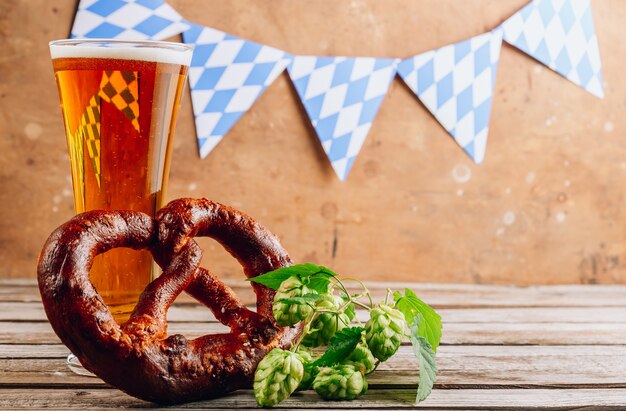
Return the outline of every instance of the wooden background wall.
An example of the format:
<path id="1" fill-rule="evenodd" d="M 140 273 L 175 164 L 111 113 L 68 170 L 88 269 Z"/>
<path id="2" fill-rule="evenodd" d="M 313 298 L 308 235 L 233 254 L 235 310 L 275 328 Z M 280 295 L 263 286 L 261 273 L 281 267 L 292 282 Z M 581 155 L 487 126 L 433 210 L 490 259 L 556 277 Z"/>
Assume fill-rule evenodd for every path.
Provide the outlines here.
<path id="1" fill-rule="evenodd" d="M 535 284 L 540 283 L 626 283 L 626 114 L 626 63 L 626 3 L 622 0 L 592 0 L 604 71 L 606 98 L 601 101 L 505 44 L 501 53 L 486 161 L 476 167 L 400 81 L 395 79 L 346 184 L 337 181 L 286 75 L 281 76 L 203 162 L 197 154 L 189 93 L 185 96 L 177 129 L 168 198 L 205 196 L 243 209 L 278 234 L 296 262 L 312 261 L 330 266 L 344 274 L 372 280 Z M 64 134 L 47 44 L 48 40 L 67 37 L 77 0 L 0 0 L 0 251 L 0 277 L 34 277 L 37 254 L 50 231 L 72 216 L 71 189 Z M 193 21 L 300 54 L 405 57 L 491 30 L 524 4 L 527 0 L 351 0 L 170 0 L 180 13 Z M 211 241 L 205 241 L 204 265 L 223 275 L 240 276 L 238 265 Z"/>

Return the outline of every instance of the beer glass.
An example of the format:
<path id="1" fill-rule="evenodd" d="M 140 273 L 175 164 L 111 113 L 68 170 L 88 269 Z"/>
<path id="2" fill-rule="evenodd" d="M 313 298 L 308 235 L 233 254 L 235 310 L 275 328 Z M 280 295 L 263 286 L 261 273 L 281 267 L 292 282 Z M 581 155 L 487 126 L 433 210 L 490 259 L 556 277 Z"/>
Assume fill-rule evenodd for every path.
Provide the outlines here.
<path id="1" fill-rule="evenodd" d="M 172 139 L 182 92 L 193 50 L 192 46 L 167 42 L 70 39 L 50 42 L 50 50 L 61 103 L 70 162 L 76 213 L 97 209 L 122 209 L 140 211 L 152 216 L 162 205 L 168 177 Z M 90 279 L 118 322 L 122 323 L 128 319 L 143 289 L 152 280 L 154 263 L 149 252 L 118 248 L 96 257 L 90 272 Z M 70 355 L 68 363 L 73 371 L 83 374 L 85 371 L 74 356 Z"/>

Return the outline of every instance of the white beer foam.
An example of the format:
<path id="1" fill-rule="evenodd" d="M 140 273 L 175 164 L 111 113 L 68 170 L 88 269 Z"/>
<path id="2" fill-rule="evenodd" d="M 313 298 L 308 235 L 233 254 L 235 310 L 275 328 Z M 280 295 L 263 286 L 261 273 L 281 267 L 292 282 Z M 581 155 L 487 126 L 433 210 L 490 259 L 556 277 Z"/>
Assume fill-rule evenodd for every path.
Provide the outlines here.
<path id="1" fill-rule="evenodd" d="M 52 59 L 61 58 L 100 58 L 130 60 L 139 60 L 143 61 L 176 64 L 189 66 L 193 52 L 193 48 L 186 49 L 183 45 L 176 44 L 176 48 L 165 48 L 156 46 L 147 46 L 143 45 L 139 46 L 129 47 L 127 43 L 119 43 L 119 45 L 110 43 L 105 46 L 87 43 L 82 43 L 65 45 L 59 44 L 50 44 L 50 51 Z"/>

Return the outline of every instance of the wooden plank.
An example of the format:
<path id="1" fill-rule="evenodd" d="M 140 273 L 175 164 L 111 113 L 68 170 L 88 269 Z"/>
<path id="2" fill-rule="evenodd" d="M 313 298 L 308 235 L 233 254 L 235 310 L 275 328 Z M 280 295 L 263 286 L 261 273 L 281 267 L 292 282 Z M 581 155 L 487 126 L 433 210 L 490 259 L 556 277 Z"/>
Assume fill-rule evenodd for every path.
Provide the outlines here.
<path id="1" fill-rule="evenodd" d="M 46 322 L 39 322 L 35 323 L 27 322 L 0 322 L 0 343 L 12 343 L 41 344 L 58 343 L 59 341 L 50 324 Z M 195 338 L 207 334 L 224 332 L 228 332 L 228 328 L 219 323 L 205 323 L 173 323 L 168 327 L 170 335 L 179 333 L 191 338 Z"/>
<path id="2" fill-rule="evenodd" d="M 513 323 L 524 322 L 533 323 L 556 322 L 589 323 L 622 323 L 626 317 L 626 307 L 555 307 L 547 308 L 525 307 L 516 307 L 514 308 L 443 308 L 438 310 L 445 323 L 473 323 L 492 322 Z M 47 321 L 41 302 L 20 303 L 16 302 L 0 302 L 0 321 Z M 216 321 L 214 317 L 207 308 L 199 304 L 186 303 L 173 305 L 168 312 L 168 322 L 197 322 Z M 359 315 L 360 320 L 367 320 L 367 313 L 360 310 Z"/>
<path id="3" fill-rule="evenodd" d="M 394 289 L 400 289 L 408 287 L 416 291 L 419 296 L 431 305 L 442 308 L 447 307 L 587 307 L 591 306 L 618 307 L 626 307 L 626 285 L 574 285 L 522 287 L 462 284 L 428 284 L 406 283 L 387 283 L 373 282 L 367 284 L 375 298 L 383 298 L 387 287 Z M 40 301 L 39 292 L 34 281 L 30 286 L 26 285 L 17 286 L 0 281 L 0 301 L 11 302 L 33 302 Z M 232 281 L 225 281 L 232 286 L 246 304 L 253 304 L 255 299 L 249 285 L 242 281 Z M 189 302 L 194 301 L 189 297 L 183 294 L 178 302 Z"/>
<path id="4" fill-rule="evenodd" d="M 567 322 L 576 323 L 621 323 L 626 321 L 626 307 L 552 307 L 548 308 L 526 307 L 516 307 L 514 308 L 445 308 L 437 309 L 445 323 L 482 323 L 486 322 L 515 323 L 523 322 L 532 323 Z M 26 303 L 12 302 L 0 302 L 0 321 L 31 321 L 36 322 L 47 321 L 41 302 L 30 302 Z M 168 312 L 168 322 L 197 322 L 216 321 L 211 312 L 205 307 L 199 304 L 186 303 L 173 305 Z M 366 321 L 368 317 L 365 311 L 359 310 L 358 315 L 360 320 Z"/>
<path id="5" fill-rule="evenodd" d="M 31 278 L 2 278 L 4 279 L 0 279 L 0 287 L 14 286 L 15 287 L 24 287 L 22 286 L 32 287 L 34 283 L 35 284 L 36 284 L 36 280 Z"/>
<path id="6" fill-rule="evenodd" d="M 449 344 L 522 345 L 580 345 L 595 344 L 620 345 L 626 341 L 626 323 L 608 324 L 548 323 L 477 323 L 475 324 L 450 324 L 444 329 L 442 343 Z"/>
<path id="7" fill-rule="evenodd" d="M 486 358 L 495 357 L 522 357 L 526 359 L 537 357 L 575 356 L 583 358 L 601 356 L 618 357 L 618 363 L 622 360 L 621 355 L 625 355 L 623 360 L 626 361 L 626 341 L 624 345 L 553 345 L 537 346 L 523 345 L 515 346 L 509 345 L 497 346 L 475 345 L 445 345 L 438 349 L 437 358 L 462 356 L 463 357 L 482 357 Z M 13 358 L 65 358 L 68 349 L 58 342 L 57 344 L 0 344 L 0 359 Z M 402 345 L 397 355 L 380 367 L 391 364 L 399 357 L 405 355 L 409 358 L 413 357 L 408 345 Z M 406 360 L 403 356 L 399 365 L 394 367 L 399 369 Z"/>
<path id="8" fill-rule="evenodd" d="M 500 345 L 587 345 L 591 344 L 622 345 L 626 340 L 626 323 L 603 323 L 591 324 L 569 323 L 491 323 L 470 324 L 458 323 L 445 324 L 441 344 Z M 16 322 L 0 322 L 0 343 L 44 344 L 57 343 L 58 339 L 47 322 L 32 323 Z M 180 333 L 189 338 L 195 338 L 202 335 L 227 331 L 227 328 L 218 323 L 174 323 L 169 324 L 169 334 Z"/>
<path id="9" fill-rule="evenodd" d="M 577 387 L 608 386 L 626 388 L 626 346 L 441 346 L 437 354 L 437 361 L 440 372 L 436 381 L 439 387 L 451 387 L 480 388 L 500 386 L 531 387 L 535 386 L 550 387 Z M 386 362 L 381 364 L 369 380 L 374 384 L 398 386 L 416 384 L 418 364 L 410 346 L 402 346 L 396 355 Z"/>
<path id="10" fill-rule="evenodd" d="M 496 347 L 474 346 L 442 346 L 438 353 L 438 364 L 440 371 L 436 386 L 442 388 L 544 387 L 577 388 L 601 387 L 626 388 L 626 346 L 568 346 L 552 347 L 546 346 Z M 61 346 L 20 346 L 20 351 L 17 355 L 12 351 L 6 351 L 6 345 L 0 345 L 0 386 L 93 387 L 104 383 L 96 378 L 87 378 L 73 374 L 66 366 L 65 359 L 68 351 Z M 404 388 L 416 386 L 418 377 L 418 365 L 410 347 L 404 345 L 395 356 L 379 366 L 378 370 L 367 377 L 372 388 Z"/>
<path id="11" fill-rule="evenodd" d="M 32 359 L 37 358 L 65 358 L 69 352 L 65 346 L 59 342 L 60 343 L 44 344 L 0 344 L 0 359 L 14 358 L 28 358 Z"/>
<path id="12" fill-rule="evenodd" d="M 277 406 L 276 409 L 394 409 L 398 408 L 441 409 L 450 410 L 454 409 L 533 410 L 585 408 L 615 410 L 626 406 L 626 389 L 505 389 L 493 390 L 471 389 L 435 390 L 428 399 L 415 407 L 415 389 L 391 389 L 379 390 L 373 389 L 357 400 L 339 402 L 323 401 L 312 391 L 297 393 Z M 0 407 L 15 409 L 26 408 L 48 408 L 71 409 L 100 408 L 135 408 L 154 407 L 148 403 L 133 398 L 117 390 L 104 388 L 80 389 L 55 389 L 11 388 L 0 390 Z M 178 405 L 176 409 L 259 409 L 250 390 L 242 390 L 230 395 L 217 399 Z"/>
<path id="13" fill-rule="evenodd" d="M 525 323 L 626 323 L 626 307 L 515 307 L 513 308 L 441 308 L 437 310 L 445 324 L 452 323 Z"/>

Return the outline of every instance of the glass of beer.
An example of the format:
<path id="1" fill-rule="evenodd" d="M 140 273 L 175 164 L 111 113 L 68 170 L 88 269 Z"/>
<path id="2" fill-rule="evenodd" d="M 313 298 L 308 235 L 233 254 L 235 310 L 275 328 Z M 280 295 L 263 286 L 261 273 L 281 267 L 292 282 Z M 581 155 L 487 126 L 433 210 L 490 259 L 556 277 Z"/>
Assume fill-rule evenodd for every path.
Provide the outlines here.
<path id="1" fill-rule="evenodd" d="M 162 205 L 169 172 L 171 145 L 183 88 L 194 48 L 185 44 L 165 42 L 69 39 L 50 42 L 50 50 L 61 103 L 70 162 L 76 213 L 98 209 L 106 210 L 119 209 L 140 211 L 152 216 Z M 155 266 L 149 252 L 118 248 L 96 257 L 90 272 L 90 280 L 109 307 L 116 321 L 122 323 L 128 319 L 143 289 L 153 278 Z M 74 372 L 85 373 L 75 357 L 71 354 L 67 361 Z"/>

